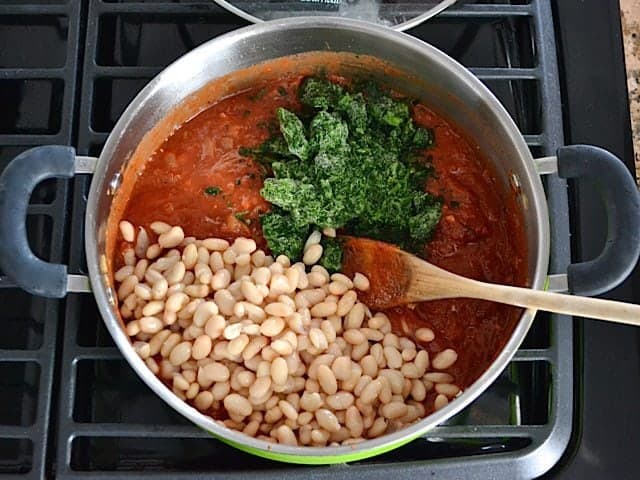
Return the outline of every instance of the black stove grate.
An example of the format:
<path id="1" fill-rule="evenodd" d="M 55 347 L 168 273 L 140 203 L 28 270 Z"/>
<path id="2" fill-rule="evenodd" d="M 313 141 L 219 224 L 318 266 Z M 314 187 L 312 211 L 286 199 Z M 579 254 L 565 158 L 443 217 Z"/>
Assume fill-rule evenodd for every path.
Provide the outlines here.
<path id="1" fill-rule="evenodd" d="M 247 455 L 212 439 L 169 408 L 139 380 L 120 355 L 103 325 L 92 295 L 71 293 L 64 303 L 39 300 L 12 289 L 4 289 L 20 317 L 27 312 L 44 312 L 29 324 L 37 340 L 28 339 L 8 352 L 0 339 L 0 475 L 11 472 L 11 461 L 37 478 L 49 470 L 58 478 L 137 478 L 146 474 L 165 479 L 252 476 L 275 478 L 284 474 L 317 478 L 343 475 L 379 477 L 454 476 L 485 478 L 523 478 L 543 474 L 557 461 L 567 444 L 571 430 L 573 384 L 571 321 L 548 315 L 538 319 L 512 363 L 490 389 L 464 411 L 423 438 L 386 455 L 346 465 L 310 468 L 276 463 Z M 0 122 L 0 145 L 24 145 L 15 139 L 29 138 L 25 145 L 71 142 L 73 77 L 76 58 L 84 57 L 77 74 L 81 82 L 76 124 L 78 154 L 98 155 L 115 121 L 131 99 L 161 68 L 204 41 L 247 24 L 210 1 L 88 1 L 83 6 L 81 25 L 86 25 L 85 38 L 78 39 L 79 8 L 74 1 L 64 5 L 0 7 L 0 26 L 8 10 L 20 15 L 42 10 L 70 19 L 66 67 L 44 70 L 35 66 L 59 63 L 59 51 L 32 62 L 39 79 L 48 71 L 64 90 L 60 108 L 34 112 L 32 121 L 16 122 L 13 128 L 22 135 L 5 136 Z M 551 155 L 563 141 L 552 16 L 549 0 L 508 2 L 487 0 L 460 5 L 408 32 L 431 43 L 471 68 L 497 95 L 515 119 L 535 156 Z M 68 258 L 71 272 L 85 274 L 83 219 L 90 179 L 85 175 L 72 180 L 72 195 L 63 181 L 41 187 L 58 202 L 47 211 L 60 232 L 51 242 L 51 259 Z M 566 184 L 555 176 L 546 176 L 545 185 L 552 217 L 552 273 L 564 273 L 570 258 Z M 31 360 L 31 344 L 43 338 L 34 367 L 40 370 L 39 391 L 28 382 L 35 372 L 5 367 L 20 378 L 12 387 L 23 400 L 20 412 L 4 414 L 3 365 L 17 356 Z M 20 464 L 9 450 L 4 471 L 5 421 L 29 417 L 36 389 L 39 403 L 30 443 L 19 444 Z M 34 130 L 55 128 L 57 110 L 61 110 L 58 138 Z M 69 249 L 62 240 L 66 207 L 69 212 Z M 44 430 L 49 418 L 43 415 L 52 404 L 56 409 L 49 424 L 49 444 Z M 18 437 L 25 427 L 10 427 L 8 438 Z M 51 386 L 54 359 L 58 367 L 53 396 Z M 58 310 L 65 322 L 56 338 Z M 8 159 L 17 152 L 2 147 L 1 153 Z M 40 231 L 33 238 L 51 238 Z M 5 61 L 0 50 L 0 67 Z"/>
<path id="2" fill-rule="evenodd" d="M 44 144 L 71 144 L 78 58 L 80 7 L 78 3 L 47 2 L 36 5 L 2 2 L 0 10 L 0 102 L 3 108 L 0 117 L 0 171 L 17 154 L 33 146 Z M 61 302 L 32 296 L 18 289 L 0 271 L 0 324 L 3 332 L 0 338 L 0 478 L 45 478 L 51 455 L 47 447 L 56 439 L 50 428 L 52 399 L 56 396 L 54 377 L 58 348 Z M 27 228 L 31 247 L 39 257 L 59 263 L 66 258 L 65 229 L 67 225 L 69 186 L 66 181 L 46 181 L 33 192 L 28 210 Z"/>

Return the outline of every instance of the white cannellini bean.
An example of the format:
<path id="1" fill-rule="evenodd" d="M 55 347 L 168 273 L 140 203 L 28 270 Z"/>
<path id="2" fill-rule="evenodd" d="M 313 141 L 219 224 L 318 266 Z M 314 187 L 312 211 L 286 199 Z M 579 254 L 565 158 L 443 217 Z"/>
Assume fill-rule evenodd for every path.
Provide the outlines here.
<path id="1" fill-rule="evenodd" d="M 422 328 L 418 328 L 415 333 L 416 339 L 421 342 L 430 342 L 434 340 L 435 336 L 434 331 L 429 328 L 424 327 Z"/>
<path id="2" fill-rule="evenodd" d="M 224 261 L 220 252 L 218 251 L 213 251 L 209 257 L 209 265 L 213 273 L 216 273 L 221 270 L 225 267 Z"/>
<path id="3" fill-rule="evenodd" d="M 336 432 L 340 430 L 340 424 L 335 414 L 328 409 L 320 408 L 315 413 L 315 417 L 319 425 L 324 429 L 329 432 Z"/>
<path id="4" fill-rule="evenodd" d="M 303 252 L 306 252 L 312 246 L 320 243 L 321 239 L 322 236 L 320 232 L 316 230 L 314 230 L 309 236 L 307 239 L 303 248 Z"/>
<path id="5" fill-rule="evenodd" d="M 284 329 L 285 323 L 284 319 L 280 317 L 268 317 L 261 325 L 260 330 L 262 334 L 268 337 L 273 337 L 279 334 Z"/>
<path id="6" fill-rule="evenodd" d="M 171 351 L 169 356 L 169 360 L 173 366 L 178 366 L 189 360 L 191 356 L 192 348 L 192 344 L 188 341 L 184 341 L 175 346 Z"/>
<path id="7" fill-rule="evenodd" d="M 291 306 L 281 302 L 274 302 L 269 304 L 264 307 L 265 312 L 269 315 L 281 317 L 286 317 L 293 314 L 295 312 Z"/>
<path id="8" fill-rule="evenodd" d="M 215 314 L 208 319 L 205 325 L 205 333 L 214 340 L 221 336 L 226 326 L 226 322 L 224 316 Z"/>
<path id="9" fill-rule="evenodd" d="M 162 277 L 161 279 L 154 283 L 151 289 L 152 291 L 152 298 L 157 299 L 163 299 L 167 293 L 168 289 L 168 282 Z"/>
<path id="10" fill-rule="evenodd" d="M 156 300 L 148 302 L 143 308 L 141 313 L 145 316 L 151 316 L 156 315 L 164 310 L 164 301 Z"/>
<path id="11" fill-rule="evenodd" d="M 123 280 L 118 289 L 117 296 L 118 294 L 118 299 L 122 301 L 130 295 L 134 291 L 135 287 L 139 282 L 137 277 L 135 275 L 131 274 Z"/>
<path id="12" fill-rule="evenodd" d="M 357 296 L 356 291 L 350 290 L 342 296 L 338 302 L 336 314 L 342 317 L 348 314 L 355 304 L 357 300 Z"/>
<path id="13" fill-rule="evenodd" d="M 193 323 L 198 326 L 203 327 L 211 316 L 216 315 L 219 313 L 218 307 L 215 302 L 211 301 L 206 301 L 199 304 L 194 313 L 193 319 Z"/>
<path id="14" fill-rule="evenodd" d="M 196 338 L 193 344 L 192 349 L 192 355 L 194 359 L 198 360 L 204 358 L 208 356 L 212 349 L 212 342 L 211 337 L 203 334 Z"/>
<path id="15" fill-rule="evenodd" d="M 250 402 L 243 396 L 235 393 L 232 393 L 224 398 L 224 406 L 230 413 L 234 413 L 243 417 L 249 416 L 252 413 L 253 409 Z"/>
<path id="16" fill-rule="evenodd" d="M 118 282 L 122 282 L 128 277 L 134 274 L 134 267 L 130 265 L 125 265 L 115 272 L 114 276 L 114 280 Z"/>
<path id="17" fill-rule="evenodd" d="M 152 260 L 156 259 L 162 252 L 162 248 L 160 245 L 156 244 L 152 244 L 147 249 L 145 254 L 147 259 Z"/>
<path id="18" fill-rule="evenodd" d="M 241 290 L 245 298 L 250 302 L 256 305 L 261 305 L 264 298 L 257 288 L 256 285 L 249 280 L 242 280 L 241 283 Z"/>
<path id="19" fill-rule="evenodd" d="M 336 232 L 335 228 L 327 227 L 326 227 L 322 230 L 322 234 L 328 237 L 332 238 L 336 237 Z"/>
<path id="20" fill-rule="evenodd" d="M 231 324 L 226 327 L 223 332 L 223 337 L 228 340 L 232 340 L 238 337 L 242 333 L 242 329 L 243 325 L 240 323 L 234 323 L 236 324 Z"/>
<path id="21" fill-rule="evenodd" d="M 239 255 L 242 254 L 249 254 L 253 253 L 256 249 L 256 243 L 253 239 L 241 237 L 236 238 L 231 248 Z"/>
<path id="22" fill-rule="evenodd" d="M 138 233 L 136 241 L 135 250 L 135 255 L 139 258 L 144 258 L 147 250 L 149 246 L 149 239 L 148 235 L 146 231 L 143 227 L 138 227 Z"/>
<path id="23" fill-rule="evenodd" d="M 125 241 L 131 243 L 135 240 L 135 228 L 129 221 L 123 220 L 119 224 L 119 228 L 122 236 Z"/>
<path id="24" fill-rule="evenodd" d="M 286 382 L 288 374 L 288 369 L 286 361 L 281 357 L 277 357 L 271 362 L 270 372 L 273 383 L 277 385 L 284 385 Z"/>
<path id="25" fill-rule="evenodd" d="M 134 274 L 138 277 L 139 281 L 143 280 L 149 264 L 149 261 L 146 259 L 142 259 L 137 262 L 134 270 Z"/>
<path id="26" fill-rule="evenodd" d="M 150 354 L 150 347 L 149 343 L 140 341 L 137 341 L 133 343 L 133 347 L 135 351 L 143 360 L 148 358 Z"/>
<path id="27" fill-rule="evenodd" d="M 251 275 L 256 285 L 266 285 L 269 283 L 271 276 L 271 272 L 269 268 L 265 267 L 259 267 L 254 269 Z"/>
<path id="28" fill-rule="evenodd" d="M 434 406 L 435 410 L 438 410 L 442 408 L 448 404 L 448 399 L 446 395 L 442 394 L 438 394 L 435 399 L 434 402 Z"/>
<path id="29" fill-rule="evenodd" d="M 323 252 L 323 246 L 319 244 L 314 244 L 308 247 L 305 252 L 303 256 L 303 263 L 306 265 L 313 265 L 317 263 L 322 256 Z"/>
<path id="30" fill-rule="evenodd" d="M 281 273 L 272 273 L 270 283 L 270 291 L 272 295 L 276 296 L 287 292 L 290 290 L 290 286 L 287 277 Z"/>
<path id="31" fill-rule="evenodd" d="M 186 268 L 185 264 L 181 261 L 177 261 L 174 265 L 167 270 L 164 275 L 169 285 L 173 285 L 182 281 L 186 273 Z"/>
<path id="32" fill-rule="evenodd" d="M 445 370 L 451 367 L 456 361 L 458 356 L 454 349 L 446 349 L 436 354 L 431 363 L 434 369 L 441 370 Z"/>
<path id="33" fill-rule="evenodd" d="M 223 268 L 215 273 L 212 278 L 211 283 L 212 289 L 217 290 L 226 289 L 229 285 L 231 281 L 231 275 L 228 270 Z"/>
<path id="34" fill-rule="evenodd" d="M 270 442 L 307 445 L 350 444 L 394 431 L 426 415 L 423 403 L 429 390 L 435 390 L 434 408 L 441 408 L 461 392 L 451 375 L 441 372 L 455 363 L 458 354 L 449 348 L 431 358 L 416 342 L 431 342 L 435 336 L 427 326 L 413 332 L 415 340 L 391 333 L 391 323 L 383 313 L 373 312 L 357 300 L 357 292 L 370 288 L 368 278 L 358 273 L 351 279 L 340 273 L 329 274 L 325 268 L 314 263 L 322 256 L 321 234 L 315 231 L 305 247 L 306 261 L 293 264 L 284 255 L 274 259 L 257 249 L 253 239 L 238 237 L 230 247 L 226 240 L 185 238 L 181 228 L 155 221 L 151 226 L 159 241 L 151 246 L 148 235 L 133 232 L 136 247 L 147 245 L 141 255 L 151 254 L 152 260 L 131 258 L 113 275 L 120 295 L 119 306 L 135 350 L 152 371 L 173 384 L 174 393 L 208 415 L 224 406 L 229 415 L 225 425 L 256 437 L 265 433 Z M 305 262 L 312 266 L 309 273 L 305 273 Z M 164 360 L 156 362 L 153 357 L 160 354 Z"/>
<path id="35" fill-rule="evenodd" d="M 160 235 L 167 232 L 171 230 L 171 225 L 161 221 L 155 221 L 150 224 L 151 231 L 152 230 L 155 234 Z"/>
<path id="36" fill-rule="evenodd" d="M 168 249 L 173 248 L 179 245 L 183 241 L 185 236 L 182 228 L 178 226 L 173 226 L 170 230 L 159 235 L 158 240 L 158 244 L 163 248 Z"/>
<path id="37" fill-rule="evenodd" d="M 165 310 L 177 312 L 185 306 L 189 301 L 188 295 L 182 292 L 178 292 L 171 295 L 167 300 L 165 304 Z"/>
<path id="38" fill-rule="evenodd" d="M 152 316 L 142 317 L 138 322 L 141 332 L 149 334 L 155 334 L 159 332 L 164 326 L 162 320 L 156 317 Z"/>
<path id="39" fill-rule="evenodd" d="M 128 249 L 125 249 L 122 255 L 123 256 L 123 260 L 126 266 L 127 265 L 134 266 L 136 263 L 136 255 L 134 249 L 130 248 L 126 248 Z"/>
<path id="40" fill-rule="evenodd" d="M 230 316 L 233 314 L 233 308 L 236 302 L 235 298 L 233 296 L 229 291 L 230 290 L 222 289 L 215 292 L 214 300 L 222 314 Z"/>
<path id="41" fill-rule="evenodd" d="M 211 251 L 224 251 L 229 248 L 229 244 L 227 240 L 216 238 L 209 238 L 202 241 L 202 245 L 207 249 Z"/>
<path id="42" fill-rule="evenodd" d="M 370 286 L 370 283 L 368 278 L 359 272 L 354 274 L 353 284 L 355 288 L 361 291 L 365 291 L 369 290 Z"/>
<path id="43" fill-rule="evenodd" d="M 242 333 L 230 341 L 227 347 L 228 353 L 233 356 L 238 356 L 242 354 L 244 349 L 248 344 L 250 340 L 248 334 Z"/>

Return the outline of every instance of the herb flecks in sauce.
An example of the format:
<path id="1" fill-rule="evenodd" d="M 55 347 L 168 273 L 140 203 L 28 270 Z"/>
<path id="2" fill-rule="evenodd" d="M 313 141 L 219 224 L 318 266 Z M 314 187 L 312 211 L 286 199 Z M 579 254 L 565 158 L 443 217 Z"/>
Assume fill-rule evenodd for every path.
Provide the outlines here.
<path id="1" fill-rule="evenodd" d="M 368 83 L 359 91 L 351 91 L 327 80 L 308 78 L 301 84 L 298 94 L 303 107 L 299 114 L 280 107 L 276 112 L 280 132 L 256 148 L 242 148 L 241 154 L 254 156 L 265 168 L 267 175 L 260 195 L 278 209 L 262 216 L 263 233 L 272 252 L 277 255 L 283 253 L 294 259 L 299 259 L 304 238 L 313 227 L 341 228 L 346 233 L 390 241 L 417 253 L 430 237 L 440 218 L 442 205 L 440 200 L 425 192 L 425 183 L 432 171 L 422 152 L 434 144 L 433 131 L 416 126 L 412 118 L 409 104 L 384 93 L 374 84 Z M 322 262 L 330 270 L 339 270 L 342 251 L 337 241 L 326 244 Z"/>
<path id="2" fill-rule="evenodd" d="M 204 189 L 204 193 L 210 196 L 217 196 L 221 191 L 220 187 L 214 186 L 210 186 Z"/>

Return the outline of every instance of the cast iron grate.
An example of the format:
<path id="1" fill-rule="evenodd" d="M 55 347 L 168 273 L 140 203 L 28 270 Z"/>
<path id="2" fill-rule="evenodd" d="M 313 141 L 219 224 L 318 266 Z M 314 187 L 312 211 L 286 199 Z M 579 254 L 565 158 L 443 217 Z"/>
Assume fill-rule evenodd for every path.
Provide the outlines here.
<path id="1" fill-rule="evenodd" d="M 0 99 L 3 108 L 0 117 L 0 171 L 19 153 L 31 147 L 44 144 L 72 144 L 73 107 L 75 99 L 80 17 L 80 5 L 76 2 L 22 2 L 2 2 L 0 9 Z M 0 271 L 0 323 L 3 332 L 0 341 L 0 478 L 44 478 L 47 474 L 47 447 L 54 437 L 49 429 L 52 397 L 54 398 L 54 371 L 57 349 L 61 302 L 32 296 L 18 289 Z M 70 196 L 68 182 L 51 180 L 40 185 L 33 194 L 28 209 L 27 228 L 31 247 L 39 257 L 59 263 L 65 259 L 65 227 L 67 223 L 67 204 Z"/>
<path id="2" fill-rule="evenodd" d="M 166 479 L 185 478 L 294 475 L 318 478 L 344 475 L 380 477 L 461 476 L 461 472 L 484 478 L 522 478 L 540 475 L 555 463 L 564 450 L 571 431 L 573 381 L 571 320 L 549 316 L 538 319 L 514 361 L 494 385 L 466 410 L 425 437 L 387 455 L 347 465 L 311 468 L 270 462 L 234 450 L 197 429 L 168 407 L 137 379 L 110 340 L 91 294 L 70 294 L 64 305 L 64 331 L 55 352 L 58 302 L 46 302 L 27 296 L 15 312 L 37 312 L 38 301 L 48 318 L 30 321 L 36 339 L 21 340 L 26 345 L 38 344 L 38 334 L 43 338 L 35 365 L 17 369 L 10 367 L 8 395 L 19 395 L 27 406 L 22 412 L 0 413 L 0 426 L 6 418 L 28 423 L 35 414 L 33 431 L 44 432 L 43 411 L 48 411 L 51 391 L 42 392 L 43 381 L 50 389 L 52 362 L 58 356 L 57 409 L 51 421 L 51 451 L 47 453 L 49 469 L 58 478 L 136 478 L 144 474 Z M 87 1 L 84 10 L 87 37 L 78 41 L 76 23 L 66 38 L 71 50 L 84 44 L 77 126 L 77 153 L 97 155 L 119 114 L 145 83 L 175 58 L 210 38 L 247 24 L 210 1 Z M 535 156 L 550 155 L 563 143 L 553 25 L 549 0 L 486 1 L 463 4 L 408 32 L 437 46 L 471 68 L 495 92 L 517 122 Z M 32 140 L 23 144 L 70 143 L 72 75 L 58 80 L 64 92 L 61 108 L 35 114 L 33 122 L 15 123 L 16 136 L 6 136 L 0 123 L 0 145 L 24 145 L 15 138 Z M 555 176 L 544 178 L 552 221 L 552 273 L 564 273 L 570 257 L 566 184 Z M 69 200 L 71 213 L 68 258 L 73 273 L 86 273 L 83 244 L 83 218 L 90 178 L 76 177 Z M 5 449 L 10 462 L 19 447 L 19 457 L 35 476 L 44 471 L 45 437 L 18 436 L 26 428 L 13 426 L 8 430 L 11 438 L 28 438 L 16 447 L 5 448 L 4 427 L 0 427 L 0 463 Z M 42 6 L 0 6 L 0 25 L 5 11 L 21 14 L 50 11 L 77 20 L 78 2 Z M 63 213 L 67 198 L 66 184 L 58 181 L 45 196 L 65 199 L 49 210 Z M 59 51 L 29 65 L 43 78 L 45 71 L 33 65 L 58 65 Z M 64 255 L 62 229 L 64 214 L 59 215 L 60 234 L 51 241 L 59 256 Z M 12 381 L 15 375 L 38 375 L 40 379 L 38 394 L 27 380 Z M 52 138 L 49 130 L 56 128 L 51 116 L 62 110 L 58 128 L 70 135 Z M 0 350 L 0 362 L 13 359 L 14 350 Z M 66 53 L 65 74 L 79 52 Z M 34 415 L 28 408 L 35 394 L 39 403 Z M 11 296 L 13 300 L 24 294 L 10 288 Z M 34 238 L 50 238 L 39 233 Z"/>

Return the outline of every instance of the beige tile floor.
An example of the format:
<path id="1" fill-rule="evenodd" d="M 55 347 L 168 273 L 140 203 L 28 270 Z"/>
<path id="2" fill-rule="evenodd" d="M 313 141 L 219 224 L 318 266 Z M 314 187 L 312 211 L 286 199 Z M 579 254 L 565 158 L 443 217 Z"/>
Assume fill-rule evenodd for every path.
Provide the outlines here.
<path id="1" fill-rule="evenodd" d="M 628 91 L 630 106 L 632 131 L 633 131 L 636 172 L 636 178 L 640 185 L 640 0 L 620 0 L 623 36 L 627 73 Z"/>

